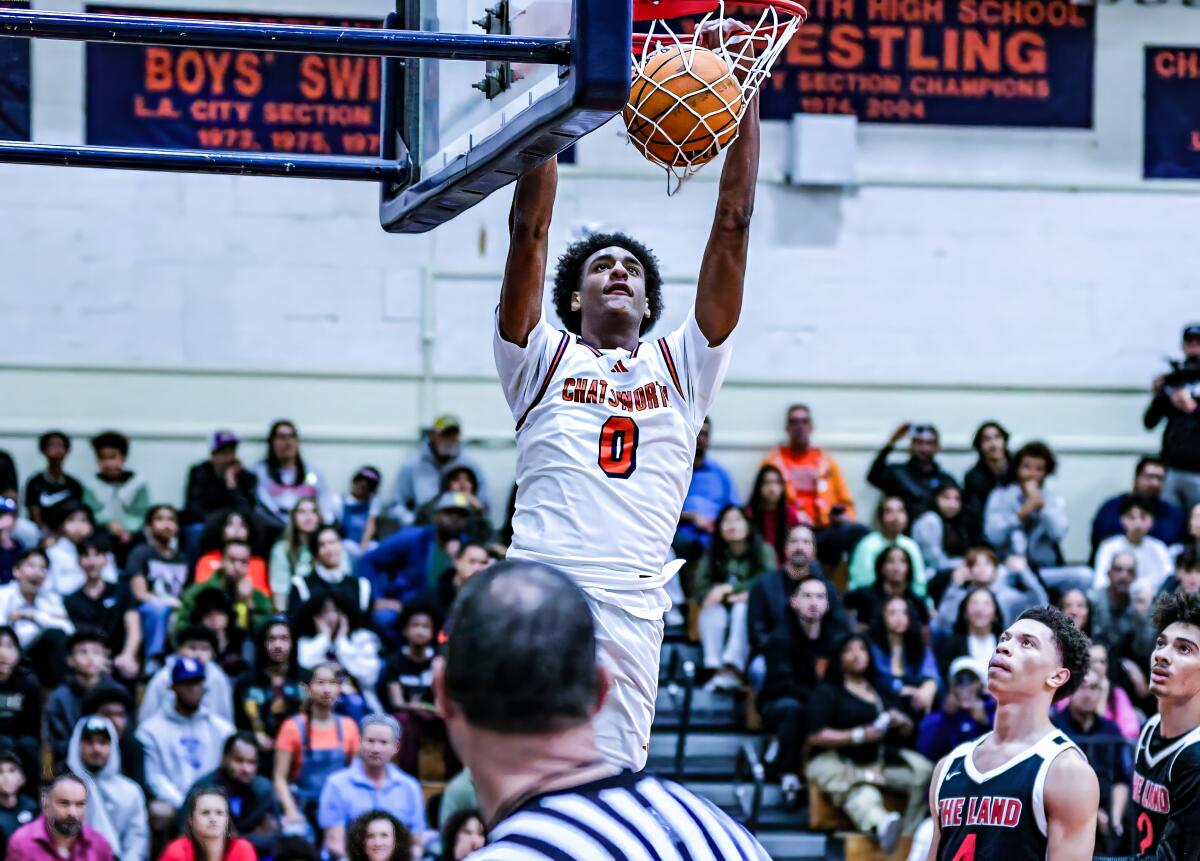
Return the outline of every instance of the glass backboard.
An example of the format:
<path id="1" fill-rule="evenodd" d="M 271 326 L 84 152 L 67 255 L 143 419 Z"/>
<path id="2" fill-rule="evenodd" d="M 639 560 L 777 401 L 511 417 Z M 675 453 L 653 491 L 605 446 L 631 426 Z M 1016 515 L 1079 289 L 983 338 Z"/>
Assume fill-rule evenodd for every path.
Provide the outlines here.
<path id="1" fill-rule="evenodd" d="M 561 66 L 436 59 L 393 61 L 388 77 L 388 102 L 398 134 L 397 156 L 407 150 L 410 167 L 408 183 L 385 188 L 380 215 L 384 228 L 394 232 L 422 232 L 446 221 L 602 125 L 623 107 L 629 89 L 632 18 L 631 0 L 398 0 L 397 14 L 390 19 L 389 26 L 431 32 L 549 37 L 561 37 L 570 59 Z"/>

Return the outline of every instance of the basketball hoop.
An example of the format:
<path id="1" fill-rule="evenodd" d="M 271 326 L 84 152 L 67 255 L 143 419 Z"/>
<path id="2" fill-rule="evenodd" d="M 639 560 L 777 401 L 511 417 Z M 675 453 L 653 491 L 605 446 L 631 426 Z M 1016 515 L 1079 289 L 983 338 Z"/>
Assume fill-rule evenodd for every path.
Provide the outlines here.
<path id="1" fill-rule="evenodd" d="M 727 18 L 725 0 L 633 0 L 633 17 L 636 22 L 649 22 L 646 32 L 634 34 L 632 55 L 634 83 L 624 116 L 630 139 L 644 157 L 668 171 L 668 195 L 676 193 L 684 182 L 736 140 L 741 119 L 780 55 L 807 16 L 807 9 L 795 0 L 738 0 L 730 6 L 762 9 L 748 33 L 728 34 L 720 29 L 714 54 L 725 64 L 712 75 L 713 65 L 699 37 L 705 24 Z M 691 33 L 676 33 L 668 21 L 685 16 L 702 16 Z"/>

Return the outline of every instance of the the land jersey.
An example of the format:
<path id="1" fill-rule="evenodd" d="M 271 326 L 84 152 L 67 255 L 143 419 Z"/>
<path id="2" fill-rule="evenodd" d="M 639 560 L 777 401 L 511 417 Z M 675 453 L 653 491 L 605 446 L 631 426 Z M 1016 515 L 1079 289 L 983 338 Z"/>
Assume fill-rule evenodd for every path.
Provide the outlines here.
<path id="1" fill-rule="evenodd" d="M 1047 776 L 1054 760 L 1065 751 L 1079 749 L 1060 731 L 1055 729 L 1020 755 L 993 770 L 981 773 L 974 765 L 973 752 L 991 734 L 959 746 L 950 754 L 935 791 L 934 800 L 940 831 L 937 858 L 941 861 L 1045 861 L 1048 847 L 1047 826 L 1043 794 Z"/>
<path id="2" fill-rule="evenodd" d="M 1161 735 L 1159 714 L 1147 720 L 1138 741 L 1131 798 L 1134 850 L 1141 856 L 1157 855 L 1162 858 L 1180 859 L 1197 857 L 1200 847 L 1197 837 L 1197 814 L 1200 808 L 1200 726 L 1175 739 L 1164 740 Z"/>
<path id="3" fill-rule="evenodd" d="M 565 569 L 591 594 L 639 613 L 636 593 L 665 585 L 663 570 L 691 478 L 697 434 L 725 375 L 731 353 L 730 340 L 711 348 L 691 313 L 679 328 L 659 340 L 641 343 L 633 350 L 596 348 L 574 334 L 552 328 L 543 317 L 534 328 L 524 349 L 500 336 L 497 311 L 494 349 L 498 372 L 517 427 L 517 496 L 509 558 L 543 562 Z M 663 609 L 648 608 L 643 615 L 655 619 Z"/>

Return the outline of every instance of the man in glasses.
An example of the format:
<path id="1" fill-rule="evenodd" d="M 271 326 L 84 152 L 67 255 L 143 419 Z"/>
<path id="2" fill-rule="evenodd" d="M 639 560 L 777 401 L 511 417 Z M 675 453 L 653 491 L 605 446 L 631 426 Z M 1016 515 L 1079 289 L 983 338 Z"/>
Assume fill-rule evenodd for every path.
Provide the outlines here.
<path id="1" fill-rule="evenodd" d="M 898 497 L 904 501 L 911 522 L 931 507 L 938 491 L 947 484 L 956 484 L 955 480 L 941 468 L 935 458 L 940 449 L 940 436 L 936 427 L 928 423 L 915 424 L 906 422 L 898 427 L 877 455 L 868 472 L 868 481 L 885 495 Z M 907 437 L 910 441 L 910 457 L 904 463 L 888 463 L 889 458 L 896 446 Z"/>

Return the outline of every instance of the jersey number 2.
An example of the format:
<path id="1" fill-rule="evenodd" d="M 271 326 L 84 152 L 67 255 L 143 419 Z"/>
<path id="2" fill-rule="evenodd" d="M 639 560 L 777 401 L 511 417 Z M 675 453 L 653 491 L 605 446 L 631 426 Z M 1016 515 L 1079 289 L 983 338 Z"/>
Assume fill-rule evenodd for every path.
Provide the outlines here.
<path id="1" fill-rule="evenodd" d="M 637 424 L 630 418 L 622 416 L 612 416 L 602 426 L 599 441 L 598 465 L 609 478 L 628 479 L 636 469 L 636 451 L 638 443 L 639 430 Z"/>
<path id="2" fill-rule="evenodd" d="M 966 835 L 952 861 L 974 861 L 976 844 L 976 833 Z"/>

